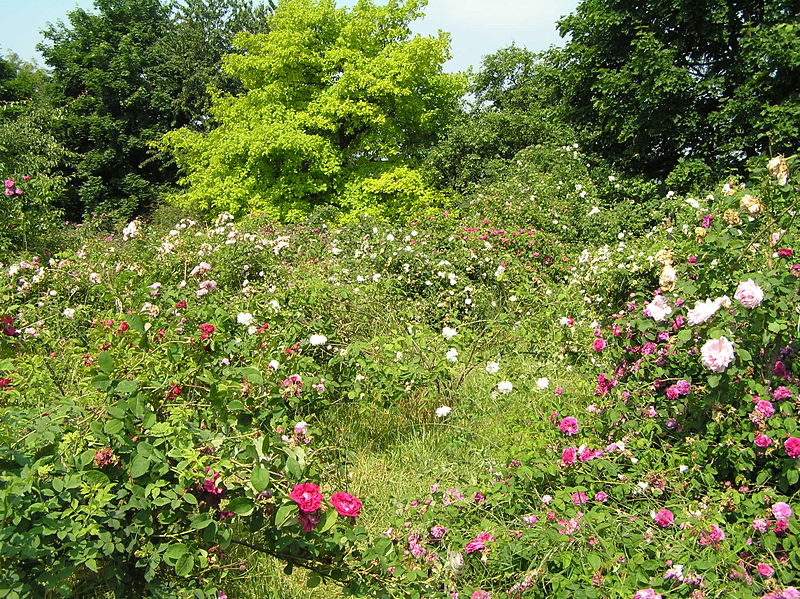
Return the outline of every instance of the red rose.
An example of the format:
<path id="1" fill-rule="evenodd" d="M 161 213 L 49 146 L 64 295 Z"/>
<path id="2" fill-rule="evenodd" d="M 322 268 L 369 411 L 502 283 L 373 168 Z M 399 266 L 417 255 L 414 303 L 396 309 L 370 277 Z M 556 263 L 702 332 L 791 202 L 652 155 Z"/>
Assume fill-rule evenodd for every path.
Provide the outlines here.
<path id="1" fill-rule="evenodd" d="M 354 517 L 359 516 L 362 508 L 362 502 L 357 498 L 347 493 L 341 492 L 337 492 L 331 496 L 330 501 L 333 506 L 341 516 Z"/>
<path id="2" fill-rule="evenodd" d="M 288 496 L 298 504 L 300 511 L 308 513 L 313 512 L 319 509 L 321 505 L 323 497 L 318 486 L 313 483 L 297 484 Z"/>

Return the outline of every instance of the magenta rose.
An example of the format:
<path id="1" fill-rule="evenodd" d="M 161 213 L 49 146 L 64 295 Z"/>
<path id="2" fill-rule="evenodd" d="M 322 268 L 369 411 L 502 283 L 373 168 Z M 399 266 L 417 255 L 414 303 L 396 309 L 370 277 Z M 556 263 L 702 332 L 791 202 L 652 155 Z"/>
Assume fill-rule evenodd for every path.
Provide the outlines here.
<path id="1" fill-rule="evenodd" d="M 578 432 L 579 426 L 577 419 L 573 417 L 565 417 L 560 421 L 559 426 L 560 430 L 566 435 L 570 436 L 575 434 Z"/>
<path id="2" fill-rule="evenodd" d="M 759 574 L 763 577 L 772 577 L 774 574 L 774 570 L 769 564 L 763 563 L 757 564 L 757 570 Z"/>
<path id="3" fill-rule="evenodd" d="M 788 456 L 794 458 L 800 458 L 800 438 L 790 437 L 785 441 L 784 446 L 785 450 Z"/>
<path id="4" fill-rule="evenodd" d="M 772 442 L 772 439 L 766 435 L 762 434 L 757 434 L 754 440 L 755 445 L 761 448 L 765 448 L 770 446 Z"/>
<path id="5" fill-rule="evenodd" d="M 301 511 L 307 513 L 314 512 L 320 508 L 323 497 L 318 486 L 312 483 L 297 484 L 288 496 L 297 503 Z"/>
<path id="6" fill-rule="evenodd" d="M 566 465 L 570 465 L 574 464 L 577 458 L 577 452 L 575 448 L 567 448 L 563 450 L 561 459 L 562 463 Z"/>
<path id="7" fill-rule="evenodd" d="M 362 508 L 362 502 L 357 498 L 345 492 L 337 492 L 331 496 L 330 501 L 333 506 L 341 516 L 352 517 L 358 517 Z"/>
<path id="8" fill-rule="evenodd" d="M 653 515 L 653 519 L 655 523 L 664 528 L 671 526 L 674 522 L 674 514 L 670 510 L 666 509 L 662 509 Z"/>

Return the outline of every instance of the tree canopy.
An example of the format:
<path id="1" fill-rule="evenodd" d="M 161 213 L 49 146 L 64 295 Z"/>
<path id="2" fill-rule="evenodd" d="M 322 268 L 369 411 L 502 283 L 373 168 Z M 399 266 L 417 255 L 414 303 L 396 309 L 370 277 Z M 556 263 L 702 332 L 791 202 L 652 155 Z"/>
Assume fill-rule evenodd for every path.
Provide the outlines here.
<path id="1" fill-rule="evenodd" d="M 256 210 L 291 218 L 322 202 L 333 201 L 355 210 L 395 212 L 431 198 L 416 165 L 456 110 L 466 82 L 462 76 L 443 74 L 441 66 L 449 57 L 449 40 L 444 32 L 435 37 L 412 36 L 408 23 L 421 15 L 423 0 L 392 0 L 383 6 L 361 0 L 352 9 L 337 8 L 332 0 L 284 0 L 270 18 L 268 34 L 240 34 L 235 40 L 240 52 L 224 58 L 224 71 L 240 80 L 246 92 L 238 95 L 220 94 L 214 98 L 211 113 L 219 126 L 204 134 L 184 129 L 166 135 L 165 144 L 174 151 L 189 186 L 179 200 L 189 205 L 238 213 Z"/>
<path id="2" fill-rule="evenodd" d="M 634 2 L 627 0 L 584 0 L 574 13 L 560 20 L 560 33 L 570 38 L 560 58 L 564 75 L 561 102 L 566 120 L 576 125 L 589 148 L 624 165 L 657 177 L 666 173 L 682 159 L 697 158 L 726 166 L 736 165 L 759 153 L 789 152 L 800 141 L 800 11 L 796 2 L 783 0 L 700 0 L 688 3 L 665 0 Z"/>

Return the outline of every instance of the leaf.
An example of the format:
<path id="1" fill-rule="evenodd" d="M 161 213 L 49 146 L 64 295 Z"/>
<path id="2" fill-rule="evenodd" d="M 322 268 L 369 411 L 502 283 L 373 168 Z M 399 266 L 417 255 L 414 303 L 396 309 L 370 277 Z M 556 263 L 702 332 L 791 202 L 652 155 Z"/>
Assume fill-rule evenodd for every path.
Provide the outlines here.
<path id="1" fill-rule="evenodd" d="M 119 393 L 126 393 L 128 394 L 133 393 L 137 390 L 138 386 L 136 381 L 128 380 L 121 380 L 117 385 L 115 390 Z"/>
<path id="2" fill-rule="evenodd" d="M 113 358 L 109 352 L 103 351 L 99 355 L 98 363 L 101 371 L 109 375 L 114 370 L 115 366 Z"/>
<path id="3" fill-rule="evenodd" d="M 256 368 L 250 367 L 245 368 L 241 369 L 241 374 L 247 378 L 251 382 L 255 384 L 263 384 L 263 378 L 260 372 Z"/>
<path id="4" fill-rule="evenodd" d="M 176 560 L 185 555 L 188 554 L 189 550 L 188 546 L 183 543 L 177 543 L 170 545 L 164 555 L 171 560 Z"/>
<path id="5" fill-rule="evenodd" d="M 128 323 L 132 329 L 142 334 L 146 332 L 143 319 L 140 315 L 136 314 L 128 315 L 125 319 Z"/>
<path id="6" fill-rule="evenodd" d="M 284 505 L 277 510 L 275 517 L 275 523 L 278 528 L 285 526 L 290 517 L 297 512 L 297 506 L 294 504 L 288 504 Z"/>
<path id="7" fill-rule="evenodd" d="M 327 532 L 329 530 L 334 526 L 336 522 L 338 517 L 338 512 L 334 509 L 330 509 L 325 512 L 319 531 L 321 533 Z"/>
<path id="8" fill-rule="evenodd" d="M 245 408 L 244 404 L 239 400 L 234 400 L 227 404 L 227 406 L 228 410 L 234 412 L 239 411 L 243 411 Z"/>
<path id="9" fill-rule="evenodd" d="M 260 492 L 264 490 L 268 487 L 270 480 L 270 475 L 267 469 L 256 466 L 253 470 L 251 478 L 251 483 L 256 491 Z"/>
<path id="10" fill-rule="evenodd" d="M 149 471 L 150 465 L 150 461 L 142 456 L 137 455 L 133 460 L 131 465 L 130 474 L 132 478 L 137 478 Z"/>
<path id="11" fill-rule="evenodd" d="M 197 514 L 190 517 L 190 521 L 192 528 L 197 530 L 201 530 L 207 527 L 213 521 L 211 515 L 206 512 L 202 512 L 204 513 Z"/>
<path id="12" fill-rule="evenodd" d="M 111 380 L 107 374 L 100 374 L 91 379 L 91 385 L 95 388 L 101 391 L 105 391 L 111 384 Z"/>
<path id="13" fill-rule="evenodd" d="M 318 586 L 321 582 L 321 578 L 318 574 L 313 573 L 308 576 L 306 584 L 307 588 L 314 588 Z"/>
<path id="14" fill-rule="evenodd" d="M 175 569 L 176 575 L 183 577 L 188 576 L 192 571 L 194 567 L 194 557 L 188 554 L 185 554 L 179 558 L 175 565 Z"/>
<path id="15" fill-rule="evenodd" d="M 105 433 L 110 435 L 120 433 L 124 428 L 124 422 L 119 419 L 112 419 L 107 421 L 103 429 Z"/>
<path id="16" fill-rule="evenodd" d="M 718 386 L 721 379 L 721 375 L 710 375 L 707 380 L 709 387 L 714 388 Z"/>
<path id="17" fill-rule="evenodd" d="M 228 503 L 227 508 L 228 509 L 238 515 L 245 516 L 251 514 L 254 508 L 254 502 L 250 498 L 244 497 L 237 497 Z"/>

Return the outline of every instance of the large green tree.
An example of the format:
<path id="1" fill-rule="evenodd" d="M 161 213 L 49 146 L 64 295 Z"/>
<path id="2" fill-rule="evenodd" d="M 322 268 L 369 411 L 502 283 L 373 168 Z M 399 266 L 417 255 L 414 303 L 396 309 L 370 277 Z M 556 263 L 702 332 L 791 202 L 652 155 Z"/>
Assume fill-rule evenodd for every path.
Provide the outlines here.
<path id="1" fill-rule="evenodd" d="M 457 108 L 464 86 L 464 77 L 442 73 L 442 65 L 450 55 L 447 34 L 430 37 L 412 36 L 408 24 L 421 15 L 424 0 L 391 0 L 384 6 L 361 0 L 352 9 L 337 8 L 332 0 L 283 0 L 269 20 L 269 34 L 242 34 L 235 40 L 242 53 L 226 56 L 225 71 L 240 80 L 246 92 L 238 95 L 220 94 L 213 101 L 212 116 L 219 125 L 208 133 L 193 132 L 185 128 L 167 135 L 164 142 L 175 152 L 189 188 L 178 199 L 184 203 L 209 210 L 266 211 L 277 217 L 290 218 L 307 212 L 314 204 L 334 201 L 353 209 L 393 214 L 429 198 L 417 164 Z"/>
<path id="2" fill-rule="evenodd" d="M 669 172 L 681 159 L 695 158 L 723 166 L 734 166 L 759 153 L 789 152 L 796 148 L 800 137 L 800 5 L 796 0 L 649 0 L 641 3 L 628 0 L 584 0 L 574 13 L 560 20 L 560 33 L 569 39 L 561 58 L 563 75 L 561 104 L 565 118 L 576 126 L 587 147 L 628 167 L 659 177 Z"/>
<path id="3" fill-rule="evenodd" d="M 234 34 L 247 28 L 262 30 L 269 7 L 256 7 L 244 0 L 188 0 L 168 4 L 160 0 L 95 0 L 95 11 L 76 9 L 68 13 L 68 23 L 60 23 L 44 31 L 45 41 L 40 48 L 51 70 L 54 85 L 63 98 L 65 116 L 62 137 L 67 147 L 79 155 L 70 192 L 70 213 L 75 216 L 100 210 L 111 210 L 127 214 L 146 207 L 174 184 L 178 172 L 170 156 L 155 151 L 153 144 L 167 131 L 183 126 L 200 127 L 207 120 L 210 95 L 206 89 L 209 83 L 226 90 L 226 82 L 220 75 L 221 56 L 230 50 Z"/>

